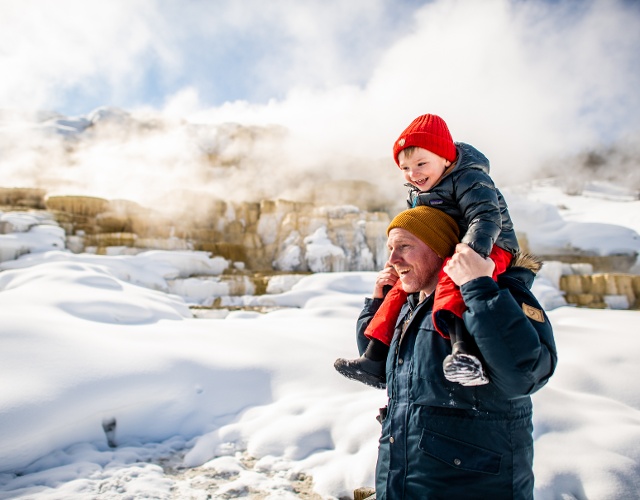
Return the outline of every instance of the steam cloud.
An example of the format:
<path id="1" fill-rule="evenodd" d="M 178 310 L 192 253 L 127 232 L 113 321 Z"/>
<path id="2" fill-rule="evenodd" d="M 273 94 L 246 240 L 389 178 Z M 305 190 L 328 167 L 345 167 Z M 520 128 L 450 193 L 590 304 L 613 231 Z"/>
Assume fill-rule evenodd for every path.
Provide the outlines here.
<path id="1" fill-rule="evenodd" d="M 157 203 L 176 190 L 204 192 L 227 199 L 291 198 L 303 200 L 341 185 L 359 185 L 343 197 L 363 195 L 403 200 L 402 179 L 390 156 L 392 142 L 412 119 L 425 112 L 439 113 L 447 121 L 455 140 L 471 143 L 489 156 L 498 186 L 517 183 L 543 172 L 573 171 L 567 158 L 590 149 L 626 147 L 620 177 L 638 168 L 634 147 L 640 135 L 640 9 L 635 2 L 595 0 L 580 2 L 439 0 L 418 6 L 389 0 L 345 2 L 271 2 L 268 9 L 252 0 L 208 3 L 147 1 L 87 3 L 80 1 L 41 2 L 33 0 L 0 6 L 0 38 L 12 50 L 1 54 L 0 108 L 0 163 L 4 186 L 41 187 L 58 194 L 84 194 Z M 24 118 L 22 112 L 61 109 L 64 114 L 85 104 L 84 114 L 101 105 L 115 105 L 129 111 L 136 123 L 154 124 L 147 127 L 104 127 L 71 141 L 43 132 L 43 119 Z"/>

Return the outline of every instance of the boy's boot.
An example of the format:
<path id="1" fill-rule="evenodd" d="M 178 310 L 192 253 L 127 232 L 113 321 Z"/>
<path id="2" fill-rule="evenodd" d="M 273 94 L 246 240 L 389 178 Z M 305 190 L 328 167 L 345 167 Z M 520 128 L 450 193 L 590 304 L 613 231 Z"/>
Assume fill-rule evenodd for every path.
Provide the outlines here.
<path id="1" fill-rule="evenodd" d="M 484 385 L 490 382 L 484 372 L 482 364 L 478 357 L 470 353 L 470 346 L 465 342 L 464 338 L 468 336 L 462 319 L 452 314 L 447 322 L 452 344 L 452 353 L 445 358 L 443 362 L 443 367 L 445 378 L 452 382 L 456 382 L 464 386 L 473 386 Z"/>
<path id="2" fill-rule="evenodd" d="M 386 361 L 389 347 L 382 342 L 376 339 L 371 339 L 363 355 L 359 358 L 352 360 L 340 358 L 335 361 L 334 366 L 337 371 L 347 378 L 358 381 L 370 386 L 381 389 L 386 389 Z"/>

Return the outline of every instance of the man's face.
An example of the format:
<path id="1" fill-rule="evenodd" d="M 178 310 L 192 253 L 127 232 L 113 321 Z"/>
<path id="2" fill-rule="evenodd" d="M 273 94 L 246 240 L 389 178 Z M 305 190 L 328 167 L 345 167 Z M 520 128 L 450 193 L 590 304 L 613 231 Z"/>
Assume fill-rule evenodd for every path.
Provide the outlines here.
<path id="1" fill-rule="evenodd" d="M 410 293 L 421 291 L 430 294 L 434 291 L 438 281 L 438 276 L 443 260 L 426 244 L 407 230 L 400 228 L 393 228 L 389 233 L 387 244 L 390 254 L 388 261 L 394 268 L 400 278 L 405 292 Z"/>

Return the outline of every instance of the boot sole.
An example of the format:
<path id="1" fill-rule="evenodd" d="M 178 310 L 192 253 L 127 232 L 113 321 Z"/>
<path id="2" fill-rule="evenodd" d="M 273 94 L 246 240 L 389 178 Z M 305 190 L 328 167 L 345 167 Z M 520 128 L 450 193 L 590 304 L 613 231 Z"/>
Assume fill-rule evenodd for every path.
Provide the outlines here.
<path id="1" fill-rule="evenodd" d="M 349 379 L 361 382 L 369 386 L 379 389 L 386 389 L 386 381 L 382 381 L 376 376 L 347 364 L 339 363 L 337 360 L 334 366 L 335 368 L 340 374 Z"/>

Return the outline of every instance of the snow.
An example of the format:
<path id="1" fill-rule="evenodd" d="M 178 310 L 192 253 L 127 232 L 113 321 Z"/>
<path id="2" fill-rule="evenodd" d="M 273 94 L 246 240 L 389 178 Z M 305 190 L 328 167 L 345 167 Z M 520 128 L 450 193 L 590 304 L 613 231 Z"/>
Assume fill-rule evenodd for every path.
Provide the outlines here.
<path id="1" fill-rule="evenodd" d="M 328 267 L 331 271 L 336 270 L 344 270 L 344 265 L 345 255 L 343 249 L 333 244 L 327 235 L 326 227 L 322 226 L 316 230 L 313 234 L 304 239 L 309 269 L 313 272 L 320 272 Z"/>
<path id="2" fill-rule="evenodd" d="M 600 256 L 607 255 L 632 253 L 640 248 L 640 222 L 637 216 L 640 211 L 640 200 L 634 199 L 618 201 L 620 196 L 606 197 L 604 192 L 599 193 L 601 198 L 591 197 L 589 191 L 586 196 L 572 196 L 564 194 L 558 189 L 548 187 L 542 188 L 529 193 L 519 190 L 506 191 L 505 195 L 516 230 L 527 234 L 531 250 L 541 254 L 562 250 L 580 249 L 585 252 Z"/>
<path id="3" fill-rule="evenodd" d="M 276 278 L 266 295 L 235 298 L 246 305 L 273 306 L 272 312 L 234 311 L 221 318 L 196 317 L 190 308 L 222 285 L 217 279 L 232 263 L 203 252 L 158 251 L 127 255 L 74 254 L 64 249 L 64 232 L 44 216 L 5 212 L 1 217 L 5 234 L 0 235 L 0 455 L 0 499 L 139 499 L 258 497 L 276 499 L 296 498 L 313 490 L 324 498 L 347 496 L 358 486 L 372 486 L 380 427 L 374 417 L 385 402 L 385 393 L 342 378 L 333 368 L 335 358 L 356 356 L 354 328 L 363 300 L 372 291 L 375 272 L 324 272 L 320 263 L 336 257 L 336 249 L 321 230 L 308 240 L 321 273 Z M 557 287 L 565 264 L 547 262 L 533 289 L 547 310 L 556 334 L 560 363 L 549 385 L 534 396 L 536 500 L 637 498 L 640 487 L 640 413 L 638 311 L 622 310 L 614 298 L 610 309 L 596 310 L 568 307 Z M 640 201 L 619 196 L 567 197 L 549 184 L 506 194 L 519 229 L 525 228 L 533 250 L 570 247 L 589 249 L 599 254 L 640 252 Z M 105 435 L 105 428 L 115 421 L 115 430 Z"/>

